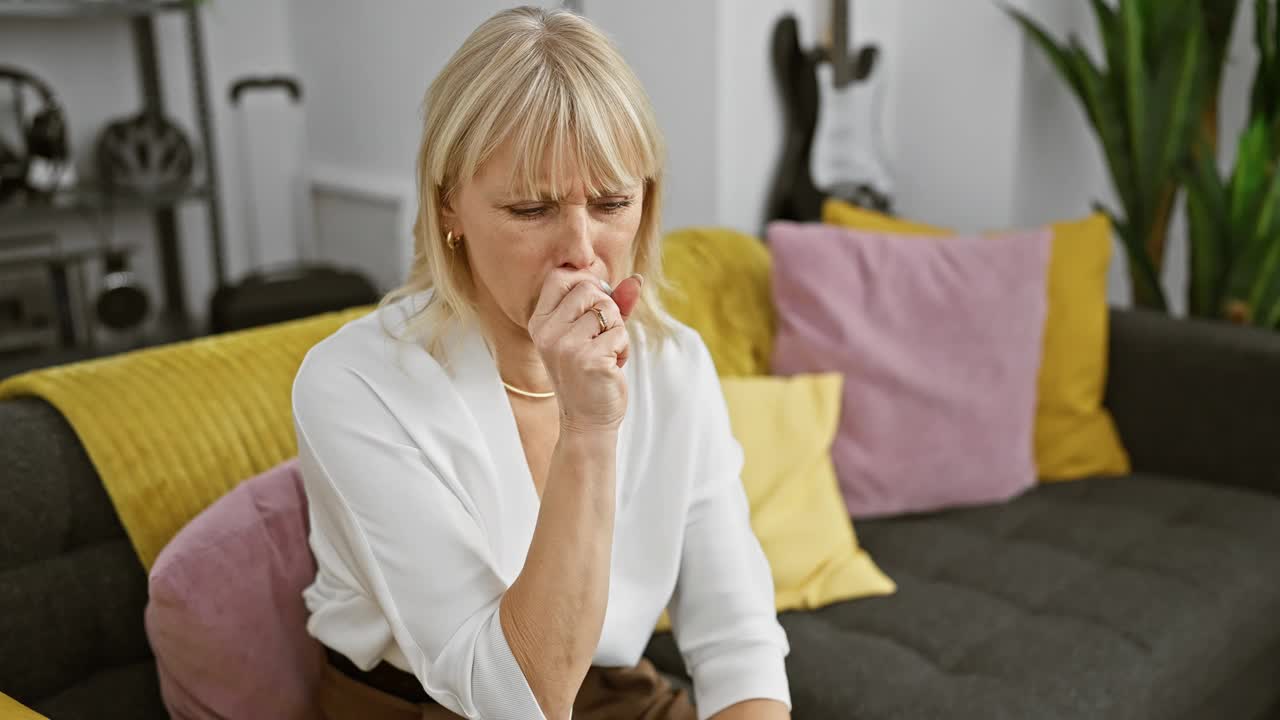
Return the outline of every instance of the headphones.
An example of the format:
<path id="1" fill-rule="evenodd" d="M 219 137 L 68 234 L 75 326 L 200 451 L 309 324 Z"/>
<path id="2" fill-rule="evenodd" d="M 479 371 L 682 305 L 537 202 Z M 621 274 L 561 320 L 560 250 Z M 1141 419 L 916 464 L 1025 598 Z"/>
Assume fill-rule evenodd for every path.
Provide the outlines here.
<path id="1" fill-rule="evenodd" d="M 0 137 L 0 202 L 24 189 L 35 192 L 49 192 L 56 188 L 69 162 L 70 152 L 64 113 L 51 88 L 37 77 L 16 67 L 0 65 L 0 83 L 7 80 L 11 85 L 11 93 L 19 128 L 25 145 L 21 152 L 7 144 Z M 25 112 L 23 86 L 31 88 L 40 99 L 41 107 L 32 114 L 29 123 Z"/>

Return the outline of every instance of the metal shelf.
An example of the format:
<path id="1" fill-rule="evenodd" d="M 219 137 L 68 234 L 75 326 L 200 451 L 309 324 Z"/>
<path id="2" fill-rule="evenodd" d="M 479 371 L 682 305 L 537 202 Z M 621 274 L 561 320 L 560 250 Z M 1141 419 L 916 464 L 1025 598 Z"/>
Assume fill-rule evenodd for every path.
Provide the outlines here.
<path id="1" fill-rule="evenodd" d="M 191 340 L 203 336 L 204 330 L 193 325 L 189 319 L 172 313 L 162 312 L 150 321 L 145 330 L 91 346 L 82 345 L 34 350 L 0 350 L 0 379 L 34 369 L 105 357 L 156 346 Z"/>
<path id="2" fill-rule="evenodd" d="M 116 252 L 128 255 L 136 254 L 139 249 L 138 243 L 130 241 L 114 242 L 108 247 L 101 244 L 87 244 L 75 246 L 56 245 L 29 247 L 14 249 L 6 248 L 0 238 L 0 266 L 39 264 L 47 265 L 80 263 L 90 258 L 97 258 Z"/>
<path id="3" fill-rule="evenodd" d="M 31 329 L 26 328 L 18 329 L 0 327 L 0 353 L 35 352 L 50 352 L 46 350 L 29 351 L 30 347 L 34 346 L 43 348 L 56 342 L 57 334 L 57 328 L 53 326 L 47 326 Z"/>
<path id="4" fill-rule="evenodd" d="M 60 325 L 61 341 L 74 345 L 46 352 L 0 354 L 0 377 L 22 367 L 44 366 L 193 337 L 204 333 L 187 310 L 182 246 L 178 225 L 178 208 L 190 200 L 206 207 L 214 287 L 221 287 L 226 280 L 217 149 L 201 16 L 207 0 L 0 0 L 0 20 L 31 19 L 49 24 L 80 19 L 115 19 L 130 26 L 143 108 L 165 113 L 155 27 L 161 14 L 174 13 L 182 18 L 190 75 L 189 94 L 194 106 L 197 138 L 204 161 L 203 178 L 194 178 L 192 186 L 182 191 L 151 196 L 113 196 L 91 182 L 47 197 L 23 196 L 0 205 L 0 227 L 35 218 L 58 219 L 79 215 L 92 222 L 117 211 L 144 211 L 151 216 L 155 234 L 155 249 L 162 281 L 162 294 L 154 304 L 154 316 L 141 328 L 131 333 L 109 333 L 98 339 L 92 312 L 86 312 L 85 260 L 103 248 L 59 247 L 49 260 L 68 274 L 67 281 L 79 298 L 69 301 L 78 305 L 88 330 L 70 339 Z M 20 263 L 31 260 L 22 248 L 10 247 L 10 260 Z M 128 250 L 126 243 L 112 243 L 112 250 Z"/>
<path id="5" fill-rule="evenodd" d="M 55 18 L 96 17 L 141 17 L 169 11 L 185 9 L 189 5 L 199 0 L 0 0 L 0 17 Z"/>
<path id="6" fill-rule="evenodd" d="M 154 210 L 172 208 L 187 200 L 205 200 L 209 197 L 208 185 L 199 184 L 180 191 L 143 196 L 118 194 L 113 195 L 98 187 L 83 186 L 58 192 L 48 197 L 26 197 L 0 204 L 0 221 L 11 221 L 53 217 L 79 212 L 114 212 L 134 210 Z"/>

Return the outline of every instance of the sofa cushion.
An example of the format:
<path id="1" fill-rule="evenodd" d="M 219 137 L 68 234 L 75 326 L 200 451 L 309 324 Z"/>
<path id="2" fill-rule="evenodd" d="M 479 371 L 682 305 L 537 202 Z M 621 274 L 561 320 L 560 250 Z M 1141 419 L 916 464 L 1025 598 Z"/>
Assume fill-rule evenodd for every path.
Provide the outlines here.
<path id="1" fill-rule="evenodd" d="M 1042 479 L 1064 480 L 1096 475 L 1121 475 L 1130 472 L 1130 461 L 1103 400 L 1107 371 L 1108 326 L 1107 281 L 1113 246 L 1112 228 L 1106 215 L 1094 213 L 1086 217 L 1052 223 L 1053 248 L 1048 270 L 1048 308 L 1042 365 L 1040 370 L 1035 431 L 1035 450 L 1038 472 Z M 823 222 L 868 231 L 915 235 L 951 234 L 944 229 L 888 216 L 828 197 L 822 208 Z"/>
<path id="2" fill-rule="evenodd" d="M 768 373 L 774 334 L 774 313 L 769 289 L 770 255 L 764 244 L 756 237 L 722 227 L 688 227 L 669 232 L 664 238 L 662 254 L 667 286 L 661 288 L 661 302 L 672 316 L 697 331 L 706 345 L 720 375 L 763 375 Z"/>
<path id="3" fill-rule="evenodd" d="M 157 720 L 170 718 L 161 702 L 155 664 L 151 659 L 134 664 L 112 667 L 93 674 L 72 686 L 33 705 L 34 709 L 51 720 Z"/>
<path id="4" fill-rule="evenodd" d="M 782 614 L 792 649 L 787 662 L 796 717 L 877 720 L 917 718 L 1135 718 L 1252 717 L 1257 707 L 1280 701 L 1280 574 L 1280 497 L 1159 477 L 1138 475 L 1042 485 L 1011 503 L 914 517 L 858 522 L 859 539 L 900 588 L 893 597 L 858 599 L 817 610 Z M 663 670 L 678 672 L 667 637 L 651 645 L 650 654 Z M 1241 702 L 1247 693 L 1252 709 L 1225 705 Z M 1237 682 L 1249 683 L 1239 692 L 1228 691 Z"/>
<path id="5" fill-rule="evenodd" d="M 1049 231 L 1010 234 L 997 239 L 957 236 L 945 240 L 904 240 L 894 235 L 845 229 L 822 224 L 774 221 L 767 228 L 773 259 L 772 290 L 779 322 L 772 363 L 775 375 L 839 371 L 845 377 L 840 429 L 831 451 L 849 514 L 861 519 L 1007 500 L 1035 484 L 1033 433 L 1046 304 L 1046 270 L 1050 247 Z"/>
<path id="6" fill-rule="evenodd" d="M 307 613 L 301 592 L 315 578 L 316 566 L 308 545 L 307 506 L 295 458 L 245 481 L 194 518 L 160 553 L 150 575 L 150 600 L 146 609 L 146 631 L 154 651 L 164 703 L 177 718 L 249 717 L 308 718 L 318 716 L 313 700 L 324 665 L 323 647 L 306 632 Z"/>

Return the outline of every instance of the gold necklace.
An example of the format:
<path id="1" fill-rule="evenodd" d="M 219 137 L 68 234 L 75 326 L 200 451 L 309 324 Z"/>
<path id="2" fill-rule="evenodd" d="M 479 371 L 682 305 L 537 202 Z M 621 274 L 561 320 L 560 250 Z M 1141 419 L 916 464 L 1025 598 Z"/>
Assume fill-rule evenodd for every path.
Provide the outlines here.
<path id="1" fill-rule="evenodd" d="M 536 399 L 544 399 L 553 397 L 557 394 L 555 391 L 545 392 L 532 392 L 523 390 L 515 387 L 504 381 L 501 382 L 507 390 L 513 393 L 523 396 Z"/>

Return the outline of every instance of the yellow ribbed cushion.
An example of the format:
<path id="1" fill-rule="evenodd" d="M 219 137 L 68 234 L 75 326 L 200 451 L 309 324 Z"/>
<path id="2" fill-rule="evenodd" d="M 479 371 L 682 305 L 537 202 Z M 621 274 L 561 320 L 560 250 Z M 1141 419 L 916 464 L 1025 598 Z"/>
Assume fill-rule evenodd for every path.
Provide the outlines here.
<path id="1" fill-rule="evenodd" d="M 34 711 L 19 703 L 3 693 L 0 693 L 0 720 L 47 720 L 44 716 Z"/>
<path id="2" fill-rule="evenodd" d="M 1052 223 L 1053 242 L 1048 281 L 1048 300 L 1042 365 L 1039 375 L 1035 430 L 1035 455 L 1039 476 L 1045 480 L 1067 480 L 1098 474 L 1128 474 L 1131 464 L 1109 413 L 1102 404 L 1106 381 L 1108 341 L 1107 273 L 1112 251 L 1112 231 L 1106 215 L 1094 214 L 1083 219 Z M 830 198 L 823 205 L 823 222 L 874 232 L 920 235 L 953 235 L 950 230 L 893 218 Z"/>
<path id="3" fill-rule="evenodd" d="M 702 336 L 720 375 L 761 375 L 769 372 L 775 323 L 770 291 L 771 260 L 768 251 L 758 238 L 725 228 L 695 227 L 673 231 L 664 237 L 663 266 L 669 286 L 661 291 L 662 302 L 673 317 L 691 327 Z"/>
<path id="4" fill-rule="evenodd" d="M 291 411 L 291 385 L 306 351 L 344 323 L 373 309 L 363 307 L 290 322 L 193 340 L 84 362 L 33 371 L 0 381 L 0 399 L 23 395 L 41 396 L 65 415 L 87 451 L 144 566 L 149 569 L 161 549 L 190 519 L 239 483 L 297 454 Z"/>
<path id="5" fill-rule="evenodd" d="M 895 593 L 896 585 L 859 545 L 839 488 L 830 452 L 836 434 L 842 399 L 842 377 L 835 373 L 781 377 L 727 377 L 721 379 L 733 434 L 745 451 L 742 480 L 750 508 L 750 524 L 771 566 L 777 611 L 811 609 L 846 600 Z M 664 612 L 657 629 L 670 629 L 669 616 Z"/>

